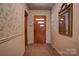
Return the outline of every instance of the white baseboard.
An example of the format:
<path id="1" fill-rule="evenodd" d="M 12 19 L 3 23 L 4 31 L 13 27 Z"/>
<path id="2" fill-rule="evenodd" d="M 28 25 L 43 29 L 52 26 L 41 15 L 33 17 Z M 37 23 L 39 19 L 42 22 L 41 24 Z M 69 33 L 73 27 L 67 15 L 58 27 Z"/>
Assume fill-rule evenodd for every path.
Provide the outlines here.
<path id="1" fill-rule="evenodd" d="M 20 56 L 23 56 L 25 52 L 25 50 L 21 52 Z"/>
<path id="2" fill-rule="evenodd" d="M 64 56 L 62 52 L 60 51 L 53 45 L 52 47 L 55 48 L 58 53 L 62 56 Z"/>

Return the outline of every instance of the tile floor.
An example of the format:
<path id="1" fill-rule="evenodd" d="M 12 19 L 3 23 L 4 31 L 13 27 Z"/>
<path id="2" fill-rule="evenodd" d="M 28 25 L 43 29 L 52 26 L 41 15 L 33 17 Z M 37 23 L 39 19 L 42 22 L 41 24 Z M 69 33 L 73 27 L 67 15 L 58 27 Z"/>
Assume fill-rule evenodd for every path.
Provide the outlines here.
<path id="1" fill-rule="evenodd" d="M 60 56 L 55 49 L 56 48 L 52 48 L 50 44 L 29 44 L 31 45 L 27 45 L 26 48 L 24 55 L 25 56 Z"/>

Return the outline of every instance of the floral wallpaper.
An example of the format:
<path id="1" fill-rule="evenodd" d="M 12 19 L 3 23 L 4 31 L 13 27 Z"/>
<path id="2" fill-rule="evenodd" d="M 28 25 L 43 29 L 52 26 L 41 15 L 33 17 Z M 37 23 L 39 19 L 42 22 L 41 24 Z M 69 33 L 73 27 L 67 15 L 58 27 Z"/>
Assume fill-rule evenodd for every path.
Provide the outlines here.
<path id="1" fill-rule="evenodd" d="M 10 4 L 12 3 L 8 4 L 9 3 L 4 4 L 0 3 L 0 40 L 3 38 L 11 36 L 17 34 L 23 33 L 24 29 L 24 9 L 23 4 L 16 4 L 14 3 Z M 19 6 L 21 7 L 18 7 Z"/>

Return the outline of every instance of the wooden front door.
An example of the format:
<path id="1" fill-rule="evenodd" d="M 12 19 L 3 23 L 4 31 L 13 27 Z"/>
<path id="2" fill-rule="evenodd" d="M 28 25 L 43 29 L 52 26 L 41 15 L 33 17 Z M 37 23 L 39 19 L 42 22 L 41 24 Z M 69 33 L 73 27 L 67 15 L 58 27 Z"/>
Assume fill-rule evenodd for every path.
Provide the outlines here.
<path id="1" fill-rule="evenodd" d="M 46 42 L 46 16 L 34 16 L 34 41 L 35 45 L 37 43 L 45 44 Z"/>

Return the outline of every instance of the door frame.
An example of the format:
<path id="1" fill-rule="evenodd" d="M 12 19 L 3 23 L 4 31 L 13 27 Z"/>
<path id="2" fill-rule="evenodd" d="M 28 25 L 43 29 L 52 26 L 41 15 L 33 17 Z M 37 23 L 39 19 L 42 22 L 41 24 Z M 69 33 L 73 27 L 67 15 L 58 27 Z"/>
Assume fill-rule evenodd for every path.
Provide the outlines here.
<path id="1" fill-rule="evenodd" d="M 28 42 L 27 37 L 27 27 L 26 29 L 27 25 L 26 26 L 27 22 L 27 18 L 28 14 L 26 10 L 24 12 L 24 25 L 25 29 L 24 27 L 25 32 L 24 30 L 25 36 L 25 46 L 26 46 Z"/>
<path id="2" fill-rule="evenodd" d="M 46 16 L 44 15 L 34 15 L 34 23 L 35 23 L 35 18 L 38 17 L 44 17 L 45 21 L 45 42 L 42 44 L 46 44 Z M 35 43 L 35 31 L 34 33 L 34 45 Z M 34 28 L 35 30 L 35 27 Z M 34 24 L 33 24 L 33 25 L 34 25 Z"/>

